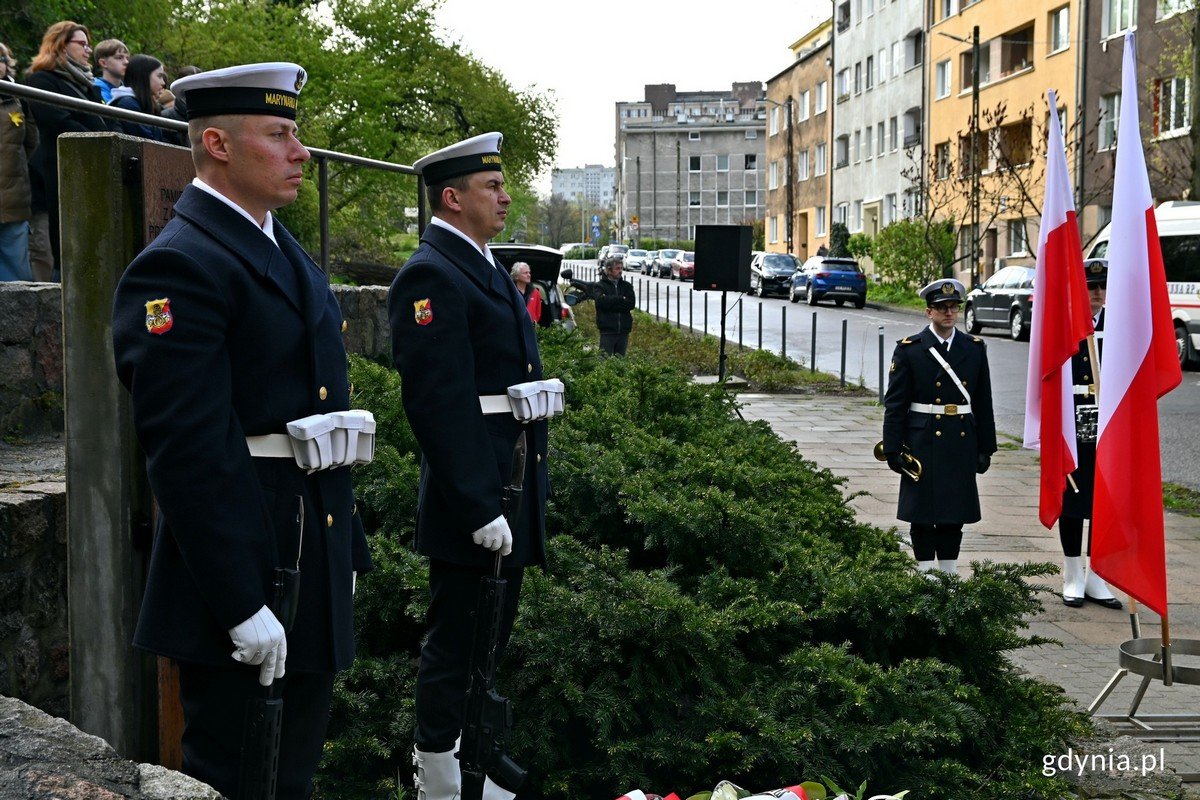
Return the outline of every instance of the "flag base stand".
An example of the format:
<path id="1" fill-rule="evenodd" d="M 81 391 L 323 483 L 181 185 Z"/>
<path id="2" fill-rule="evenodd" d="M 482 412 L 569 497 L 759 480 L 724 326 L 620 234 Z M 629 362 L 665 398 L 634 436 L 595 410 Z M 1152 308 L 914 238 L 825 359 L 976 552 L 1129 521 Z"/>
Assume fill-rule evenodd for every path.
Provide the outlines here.
<path id="1" fill-rule="evenodd" d="M 1143 741 L 1182 742 L 1200 742 L 1200 714 L 1139 714 L 1139 707 L 1152 680 L 1161 681 L 1165 687 L 1177 684 L 1200 685 L 1200 667 L 1173 664 L 1172 656 L 1200 656 L 1200 640 L 1176 639 L 1165 647 L 1159 639 L 1146 637 L 1127 640 L 1121 644 L 1119 650 L 1119 668 L 1086 710 L 1090 716 L 1117 724 L 1122 733 Z M 1101 714 L 1097 713 L 1124 677 L 1130 674 L 1141 676 L 1141 681 L 1126 714 Z M 1200 782 L 1200 772 L 1178 773 L 1185 782 Z"/>

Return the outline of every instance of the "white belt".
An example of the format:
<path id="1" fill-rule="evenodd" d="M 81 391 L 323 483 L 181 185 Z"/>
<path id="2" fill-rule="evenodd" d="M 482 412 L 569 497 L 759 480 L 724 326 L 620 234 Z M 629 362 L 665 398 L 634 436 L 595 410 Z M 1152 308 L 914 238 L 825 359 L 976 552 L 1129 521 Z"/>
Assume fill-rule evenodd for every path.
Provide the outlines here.
<path id="1" fill-rule="evenodd" d="M 483 395 L 479 396 L 480 405 L 483 414 L 487 415 L 496 414 L 512 414 L 512 408 L 509 402 L 508 395 L 504 394 L 498 395 Z"/>
<path id="2" fill-rule="evenodd" d="M 917 413 L 936 414 L 943 414 L 949 416 L 971 414 L 971 407 L 969 403 L 940 405 L 917 403 L 913 402 L 910 406 L 910 410 Z"/>
<path id="3" fill-rule="evenodd" d="M 291 442 L 291 437 L 286 434 L 270 434 L 255 436 L 247 436 L 246 441 L 251 457 L 267 457 L 294 458 Z"/>
<path id="4" fill-rule="evenodd" d="M 1073 394 L 1076 395 L 1089 396 L 1093 394 L 1093 385 L 1073 385 Z"/>

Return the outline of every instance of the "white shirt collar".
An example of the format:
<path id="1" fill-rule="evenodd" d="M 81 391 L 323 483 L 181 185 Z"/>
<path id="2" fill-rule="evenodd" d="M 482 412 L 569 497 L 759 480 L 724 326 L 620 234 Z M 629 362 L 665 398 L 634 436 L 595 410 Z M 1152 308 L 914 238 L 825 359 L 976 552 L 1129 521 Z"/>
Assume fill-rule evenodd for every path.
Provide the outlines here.
<path id="1" fill-rule="evenodd" d="M 464 233 L 449 222 L 437 216 L 432 216 L 428 223 L 443 228 L 453 233 L 468 243 L 478 252 L 482 255 L 495 267 L 496 263 L 490 251 L 486 244 L 482 248 L 473 240 Z"/>
<path id="2" fill-rule="evenodd" d="M 936 331 L 931 323 L 928 327 L 929 331 L 937 338 L 939 342 L 944 342 L 947 346 L 948 350 L 951 345 L 956 333 L 956 329 L 952 329 L 951 333 L 949 338 L 943 340 Z"/>
<path id="3" fill-rule="evenodd" d="M 244 209 L 236 203 L 203 181 L 198 177 L 194 177 L 192 183 L 195 187 L 209 194 L 222 202 L 237 212 L 252 223 L 255 227 L 262 231 L 270 240 L 278 246 L 273 230 L 273 215 L 268 211 L 265 217 L 265 221 L 262 226 Z"/>

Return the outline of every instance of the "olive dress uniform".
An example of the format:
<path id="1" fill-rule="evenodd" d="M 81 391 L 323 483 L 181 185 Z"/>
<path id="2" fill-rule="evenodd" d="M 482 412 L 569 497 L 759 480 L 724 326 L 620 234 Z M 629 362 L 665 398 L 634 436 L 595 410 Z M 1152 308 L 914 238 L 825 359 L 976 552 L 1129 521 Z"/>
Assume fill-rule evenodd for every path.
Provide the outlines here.
<path id="1" fill-rule="evenodd" d="M 423 649 L 417 684 L 417 746 L 420 751 L 443 752 L 452 748 L 462 726 L 471 639 L 470 619 L 474 611 L 480 576 L 490 573 L 497 554 L 473 542 L 472 533 L 501 515 L 505 484 L 509 483 L 514 446 L 522 429 L 526 432 L 528 453 L 519 512 L 512 530 L 512 553 L 503 559 L 503 575 L 509 580 L 498 661 L 515 617 L 523 567 L 545 564 L 544 513 L 549 486 L 546 461 L 547 423 L 543 420 L 522 424 L 510 413 L 482 414 L 479 396 L 504 394 L 509 386 L 543 378 L 534 326 L 510 276 L 454 232 L 433 223 L 423 233 L 420 246 L 398 274 L 388 293 L 395 365 L 402 378 L 402 403 L 422 454 L 416 533 L 416 551 L 430 558 L 431 595 L 428 638 Z"/>
<path id="2" fill-rule="evenodd" d="M 281 224 L 274 222 L 275 243 L 251 221 L 194 184 L 186 188 L 175 207 L 175 217 L 125 271 L 114 297 L 113 340 L 118 377 L 132 394 L 133 419 L 159 512 L 149 574 L 134 641 L 136 647 L 180 661 L 185 716 L 184 769 L 233 797 L 246 698 L 257 695 L 259 668 L 232 661 L 231 629 L 271 602 L 273 570 L 300 564 L 299 610 L 287 640 L 286 676 L 280 680 L 285 706 L 279 774 L 279 797 L 307 797 L 324 738 L 333 674 L 353 661 L 352 573 L 371 569 L 367 543 L 356 510 L 349 467 L 307 473 L 290 458 L 252 458 L 245 437 L 286 432 L 286 423 L 309 415 L 348 409 L 349 397 L 342 316 L 325 276 Z"/>
<path id="3" fill-rule="evenodd" d="M 885 410 L 883 429 L 884 452 L 899 452 L 905 444 L 924 467 L 919 482 L 902 475 L 897 516 L 903 521 L 931 524 L 961 524 L 977 522 L 981 517 L 976 476 L 979 455 L 992 455 L 997 448 L 986 347 L 981 339 L 956 332 L 948 353 L 940 350 L 940 339 L 928 328 L 898 342 L 892 358 L 890 377 L 884 401 Z M 910 404 L 961 405 L 968 403 L 942 366 L 927 351 L 936 346 L 970 393 L 971 414 L 912 412 Z"/>

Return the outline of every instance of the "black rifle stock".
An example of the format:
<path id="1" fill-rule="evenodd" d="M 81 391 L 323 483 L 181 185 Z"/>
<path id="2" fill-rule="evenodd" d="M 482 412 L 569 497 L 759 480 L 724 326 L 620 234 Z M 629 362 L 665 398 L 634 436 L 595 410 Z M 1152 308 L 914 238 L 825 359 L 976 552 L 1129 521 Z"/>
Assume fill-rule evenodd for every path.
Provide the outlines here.
<path id="1" fill-rule="evenodd" d="M 489 777 L 502 788 L 514 793 L 526 778 L 526 772 L 504 753 L 504 739 L 512 724 L 512 708 L 509 700 L 499 695 L 495 688 L 496 660 L 500 637 L 507 580 L 500 577 L 501 555 L 497 552 L 492 576 L 481 577 L 478 596 L 463 727 L 459 755 L 462 778 L 461 800 L 481 800 L 485 779 Z M 522 430 L 515 445 L 511 477 L 504 496 L 504 515 L 514 532 L 525 467 L 526 439 Z"/>

